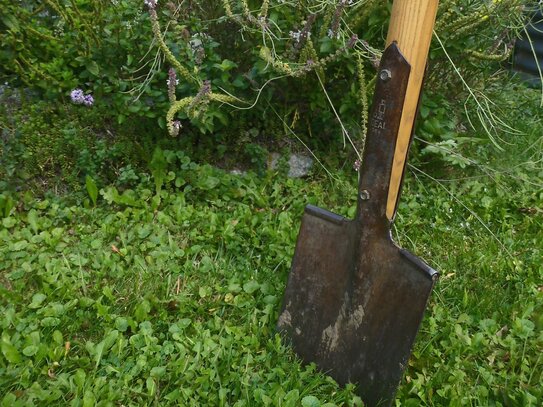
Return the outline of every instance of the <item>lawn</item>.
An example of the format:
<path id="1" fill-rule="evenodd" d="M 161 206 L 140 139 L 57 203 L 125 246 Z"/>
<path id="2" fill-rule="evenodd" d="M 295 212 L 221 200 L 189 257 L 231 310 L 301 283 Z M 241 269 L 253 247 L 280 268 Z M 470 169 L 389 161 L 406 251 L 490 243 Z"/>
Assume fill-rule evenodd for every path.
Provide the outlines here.
<path id="1" fill-rule="evenodd" d="M 302 366 L 292 351 L 281 342 L 275 327 L 304 204 L 311 203 L 347 216 L 354 215 L 356 174 L 353 170 L 331 171 L 332 177 L 318 167 L 309 179 L 289 179 L 276 172 L 237 175 L 193 161 L 182 152 L 156 150 L 155 154 L 168 164 L 141 177 L 134 188 L 121 190 L 113 186 L 99 186 L 87 178 L 87 199 L 49 195 L 37 199 L 29 192 L 10 198 L 3 193 L 0 238 L 0 394 L 2 406 L 62 405 L 77 406 L 205 406 L 362 406 L 354 385 L 342 388 L 312 365 Z M 539 406 L 543 401 L 543 237 L 541 135 L 535 131 L 507 144 L 504 152 L 493 154 L 492 162 L 472 164 L 471 168 L 433 171 L 422 162 L 410 168 L 393 233 L 396 241 L 426 260 L 442 274 L 433 294 L 397 399 L 397 406 Z"/>

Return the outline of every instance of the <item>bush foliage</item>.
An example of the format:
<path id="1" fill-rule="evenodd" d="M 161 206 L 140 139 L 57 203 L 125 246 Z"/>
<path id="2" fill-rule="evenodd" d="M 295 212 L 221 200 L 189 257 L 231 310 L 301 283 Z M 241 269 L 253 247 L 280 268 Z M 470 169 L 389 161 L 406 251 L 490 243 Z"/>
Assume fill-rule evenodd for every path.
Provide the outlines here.
<path id="1" fill-rule="evenodd" d="M 346 0 L 252 1 L 248 0 L 162 1 L 150 9 L 142 2 L 127 1 L 49 0 L 41 2 L 26 0 L 17 3 L 1 0 L 0 63 L 4 75 L 51 98 L 66 98 L 70 90 L 79 87 L 92 92 L 99 103 L 107 106 L 120 123 L 133 116 L 157 118 L 164 128 L 166 113 L 170 107 L 170 133 L 176 133 L 173 123 L 208 132 L 227 127 L 235 132 L 253 127 L 273 133 L 281 133 L 285 122 L 302 133 L 335 140 L 340 136 L 333 106 L 355 136 L 364 133 L 367 99 L 386 33 L 390 4 L 374 0 Z M 495 61 L 507 60 L 531 2 L 526 0 L 441 0 L 436 31 L 444 47 L 434 41 L 428 87 L 464 99 L 466 88 L 457 73 L 468 79 L 467 85 L 483 88 L 496 68 Z M 169 106 L 167 84 L 169 67 L 175 68 L 179 83 L 169 92 L 173 106 Z"/>

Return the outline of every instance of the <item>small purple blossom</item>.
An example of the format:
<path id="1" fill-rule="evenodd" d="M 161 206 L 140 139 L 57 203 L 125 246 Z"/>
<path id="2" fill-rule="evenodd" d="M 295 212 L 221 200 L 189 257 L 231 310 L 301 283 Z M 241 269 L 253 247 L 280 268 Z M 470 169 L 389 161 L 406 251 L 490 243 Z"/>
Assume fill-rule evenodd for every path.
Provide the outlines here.
<path id="1" fill-rule="evenodd" d="M 328 31 L 328 37 L 333 39 L 334 38 L 339 38 L 339 31 L 342 14 L 346 6 L 352 4 L 352 0 L 340 0 L 336 7 L 333 17 L 331 26 Z"/>
<path id="2" fill-rule="evenodd" d="M 209 80 L 205 80 L 196 97 L 200 96 L 202 97 L 208 95 L 210 92 L 211 94 L 211 81 Z"/>
<path id="3" fill-rule="evenodd" d="M 174 68 L 170 68 L 168 72 L 168 77 L 167 81 L 168 91 L 169 100 L 172 102 L 175 101 L 175 88 L 179 83 L 179 81 L 176 76 L 176 72 Z"/>
<path id="4" fill-rule="evenodd" d="M 84 96 L 85 96 L 82 90 L 78 88 L 72 90 L 70 94 L 71 99 L 73 103 L 78 104 L 82 104 L 84 100 Z"/>
<path id="5" fill-rule="evenodd" d="M 90 94 L 84 96 L 83 104 L 86 106 L 90 107 L 91 106 L 94 104 L 94 99 L 92 95 Z"/>
<path id="6" fill-rule="evenodd" d="M 334 32 L 330 27 L 327 32 L 327 36 L 332 39 L 339 39 L 340 35 L 340 33 L 338 32 L 334 33 Z"/>
<path id="7" fill-rule="evenodd" d="M 314 68 L 316 64 L 314 60 L 312 59 L 307 59 L 307 60 L 303 69 L 308 72 L 309 71 Z"/>
<path id="8" fill-rule="evenodd" d="M 353 48 L 358 40 L 358 38 L 357 34 L 353 34 L 349 40 L 347 44 L 347 48 Z"/>
<path id="9" fill-rule="evenodd" d="M 193 99 L 189 107 L 189 109 L 193 109 L 198 105 L 201 103 L 205 103 L 208 95 L 211 93 L 211 81 L 209 80 L 205 80 L 199 91 Z"/>
<path id="10" fill-rule="evenodd" d="M 308 17 L 302 30 L 294 32 L 292 30 L 289 34 L 295 41 L 294 45 L 293 56 L 295 56 L 298 52 L 305 44 L 307 40 L 311 38 L 311 29 L 314 23 L 316 18 L 316 14 L 310 14 Z"/>
<path id="11" fill-rule="evenodd" d="M 155 9 L 157 5 L 158 1 L 159 0 L 144 0 L 144 4 L 150 9 Z"/>
<path id="12" fill-rule="evenodd" d="M 297 30 L 299 31 L 291 31 L 289 32 L 289 36 L 297 42 L 301 41 L 300 40 L 301 35 L 301 31 Z"/>
<path id="13" fill-rule="evenodd" d="M 204 41 L 209 41 L 210 37 L 204 33 L 196 33 L 190 38 L 192 38 L 189 42 L 193 55 L 194 60 L 197 65 L 201 65 L 206 55 L 204 45 Z"/>
<path id="14" fill-rule="evenodd" d="M 94 103 L 94 99 L 92 95 L 90 94 L 85 95 L 82 89 L 77 88 L 73 90 L 72 90 L 70 94 L 71 99 L 74 104 L 81 104 L 89 107 L 93 105 Z"/>

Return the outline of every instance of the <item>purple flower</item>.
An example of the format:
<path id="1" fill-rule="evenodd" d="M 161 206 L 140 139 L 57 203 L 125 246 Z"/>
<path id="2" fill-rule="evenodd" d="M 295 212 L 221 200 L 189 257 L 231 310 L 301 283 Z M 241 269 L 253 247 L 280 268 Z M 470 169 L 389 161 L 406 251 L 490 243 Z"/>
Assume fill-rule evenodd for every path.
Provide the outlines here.
<path id="1" fill-rule="evenodd" d="M 176 77 L 176 72 L 174 68 L 170 68 L 168 72 L 168 76 L 167 83 L 168 87 L 175 86 L 179 84 L 179 80 Z"/>
<path id="2" fill-rule="evenodd" d="M 355 34 L 353 34 L 349 40 L 347 44 L 347 48 L 353 48 L 358 40 L 358 36 Z"/>
<path id="3" fill-rule="evenodd" d="M 198 92 L 193 99 L 188 109 L 192 109 L 199 104 L 206 101 L 206 97 L 211 93 L 211 81 L 209 80 L 205 80 L 202 86 Z"/>
<path id="4" fill-rule="evenodd" d="M 84 102 L 84 98 L 85 96 L 82 90 L 78 88 L 72 90 L 70 94 L 71 99 L 73 103 L 77 104 L 81 104 Z"/>
<path id="5" fill-rule="evenodd" d="M 352 4 L 349 0 L 340 0 L 338 4 L 334 13 L 331 26 L 328 31 L 328 37 L 333 38 L 339 38 L 339 31 L 342 14 L 344 10 L 345 6 Z"/>
<path id="6" fill-rule="evenodd" d="M 94 104 L 94 100 L 91 94 L 85 95 L 82 89 L 77 88 L 73 90 L 72 90 L 70 94 L 71 99 L 74 104 L 81 104 L 89 107 L 93 105 Z"/>
<path id="7" fill-rule="evenodd" d="M 174 68 L 170 68 L 168 72 L 168 77 L 167 81 L 168 91 L 169 101 L 174 102 L 175 100 L 175 88 L 179 83 L 179 81 L 176 76 L 176 72 Z"/>
<path id="8" fill-rule="evenodd" d="M 84 99 L 83 103 L 84 105 L 89 107 L 93 105 L 94 101 L 93 96 L 89 94 L 85 96 L 84 95 Z"/>
<path id="9" fill-rule="evenodd" d="M 300 40 L 301 35 L 301 31 L 290 31 L 288 35 L 298 43 Z"/>

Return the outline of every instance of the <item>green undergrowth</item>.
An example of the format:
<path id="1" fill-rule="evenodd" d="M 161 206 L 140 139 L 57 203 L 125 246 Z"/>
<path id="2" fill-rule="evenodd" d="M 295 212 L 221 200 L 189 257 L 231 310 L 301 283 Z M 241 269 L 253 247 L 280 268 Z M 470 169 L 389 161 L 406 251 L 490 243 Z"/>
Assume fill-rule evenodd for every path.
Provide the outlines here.
<path id="1" fill-rule="evenodd" d="M 77 406 L 152 405 L 215 406 L 361 406 L 353 385 L 343 389 L 313 366 L 302 366 L 290 349 L 282 344 L 275 327 L 304 204 L 311 203 L 350 217 L 354 214 L 356 175 L 340 173 L 336 180 L 317 173 L 308 180 L 286 179 L 270 172 L 262 178 L 252 174 L 236 175 L 193 162 L 184 154 L 156 150 L 149 175 L 130 188 L 98 185 L 91 179 L 87 180 L 88 199 L 76 207 L 65 198 L 34 199 L 29 195 L 2 195 L 0 241 L 0 394 L 1 406 L 62 405 Z M 543 270 L 540 259 L 543 253 L 542 174 L 530 167 L 516 167 L 514 177 L 496 172 L 490 177 L 470 177 L 453 181 L 433 180 L 418 167 L 410 170 L 393 233 L 397 242 L 425 259 L 441 273 L 405 376 L 398 393 L 397 406 L 540 406 L 543 400 Z"/>

